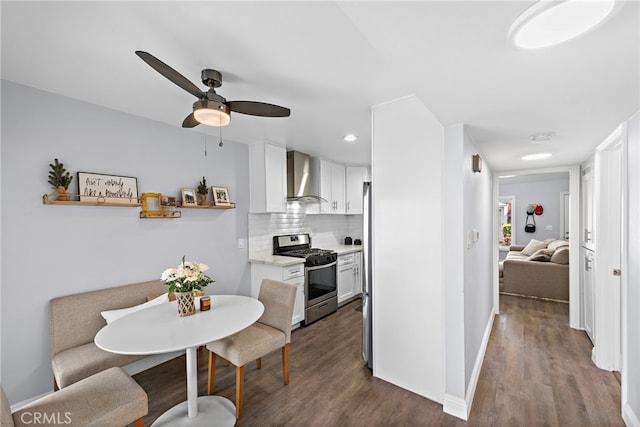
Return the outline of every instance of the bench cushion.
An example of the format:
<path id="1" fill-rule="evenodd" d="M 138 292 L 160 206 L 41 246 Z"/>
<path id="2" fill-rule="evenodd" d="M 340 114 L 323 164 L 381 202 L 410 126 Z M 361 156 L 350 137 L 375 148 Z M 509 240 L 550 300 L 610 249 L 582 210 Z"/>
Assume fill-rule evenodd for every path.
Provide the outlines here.
<path id="1" fill-rule="evenodd" d="M 124 426 L 148 414 L 148 400 L 145 392 L 122 368 L 111 368 L 77 382 L 70 386 L 50 394 L 29 404 L 13 414 L 13 420 L 16 426 L 34 426 L 34 414 L 45 414 L 50 417 L 56 417 L 55 422 L 62 425 L 87 427 Z"/>
<path id="2" fill-rule="evenodd" d="M 122 355 L 104 351 L 97 347 L 92 341 L 91 343 L 71 348 L 54 355 L 52 359 L 52 367 L 56 383 L 61 389 L 70 385 L 82 379 L 107 369 L 118 366 L 123 366 L 145 357 L 145 356 Z"/>

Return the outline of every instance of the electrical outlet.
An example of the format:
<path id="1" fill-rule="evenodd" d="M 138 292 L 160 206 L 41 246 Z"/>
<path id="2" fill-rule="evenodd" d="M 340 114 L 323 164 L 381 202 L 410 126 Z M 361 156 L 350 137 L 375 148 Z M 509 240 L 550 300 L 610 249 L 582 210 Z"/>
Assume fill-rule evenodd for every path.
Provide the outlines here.
<path id="1" fill-rule="evenodd" d="M 553 226 L 551 225 L 547 225 L 546 228 L 547 231 L 551 231 L 553 230 Z"/>
<path id="2" fill-rule="evenodd" d="M 245 239 L 241 239 L 243 238 L 239 239 L 238 240 L 238 248 L 240 249 L 244 249 L 246 244 L 245 241 L 246 243 Z"/>

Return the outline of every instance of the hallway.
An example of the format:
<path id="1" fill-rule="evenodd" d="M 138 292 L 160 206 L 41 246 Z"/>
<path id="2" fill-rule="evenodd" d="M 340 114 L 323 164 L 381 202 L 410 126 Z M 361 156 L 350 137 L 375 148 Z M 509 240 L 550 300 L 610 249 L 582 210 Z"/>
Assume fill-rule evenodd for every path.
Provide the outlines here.
<path id="1" fill-rule="evenodd" d="M 253 363 L 247 365 L 245 376 L 245 396 L 244 415 L 236 426 L 403 426 L 506 426 L 624 426 L 620 413 L 620 385 L 614 374 L 596 368 L 590 360 L 591 345 L 585 333 L 568 328 L 568 305 L 564 304 L 509 296 L 501 296 L 501 314 L 496 317 L 468 423 L 444 413 L 441 405 L 372 376 L 361 359 L 361 305 L 359 300 L 339 308 L 338 312 L 292 333 L 291 356 L 291 382 L 287 387 L 282 385 L 280 352 L 276 351 L 263 358 L 263 367 L 258 371 Z M 185 371 L 184 357 L 180 357 L 134 376 L 149 395 L 149 412 L 144 424 L 149 425 L 163 412 L 186 398 L 184 379 Z M 216 393 L 233 400 L 235 391 L 235 368 L 221 363 L 216 368 Z M 206 394 L 207 351 L 199 351 L 199 395 Z"/>
<path id="2" fill-rule="evenodd" d="M 618 374 L 597 369 L 591 360 L 591 344 L 585 332 L 572 329 L 568 326 L 568 304 L 504 295 L 500 295 L 500 314 L 495 318 L 493 329 L 483 365 L 468 425 L 481 426 L 586 426 L 591 425 L 624 426 L 620 413 L 621 388 Z"/>

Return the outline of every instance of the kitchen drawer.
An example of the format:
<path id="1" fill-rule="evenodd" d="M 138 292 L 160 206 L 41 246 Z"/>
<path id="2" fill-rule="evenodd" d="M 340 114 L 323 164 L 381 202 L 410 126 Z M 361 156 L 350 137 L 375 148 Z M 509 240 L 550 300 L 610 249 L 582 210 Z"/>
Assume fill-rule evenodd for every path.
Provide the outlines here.
<path id="1" fill-rule="evenodd" d="M 298 277 L 300 277 L 304 275 L 304 264 L 299 264 L 293 266 L 285 267 L 282 269 L 283 279 L 284 281 Z"/>
<path id="2" fill-rule="evenodd" d="M 338 266 L 341 266 L 347 264 L 353 264 L 354 262 L 354 254 L 352 253 L 350 254 L 342 255 L 338 257 Z"/>

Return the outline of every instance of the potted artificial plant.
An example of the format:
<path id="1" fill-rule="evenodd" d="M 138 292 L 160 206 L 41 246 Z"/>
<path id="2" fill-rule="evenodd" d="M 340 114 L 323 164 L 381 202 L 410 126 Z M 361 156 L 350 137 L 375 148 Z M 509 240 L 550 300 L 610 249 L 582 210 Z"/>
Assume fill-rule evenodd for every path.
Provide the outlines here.
<path id="1" fill-rule="evenodd" d="M 510 246 L 511 244 L 511 223 L 507 223 L 502 225 L 502 227 L 503 241 L 505 246 Z"/>
<path id="2" fill-rule="evenodd" d="M 66 192 L 73 178 L 70 174 L 64 167 L 63 163 L 60 163 L 58 159 L 54 159 L 54 164 L 50 164 L 51 169 L 49 172 L 49 176 L 48 183 L 56 190 L 57 194 L 56 200 L 62 201 L 66 201 L 70 200 L 70 195 Z"/>
<path id="3" fill-rule="evenodd" d="M 203 175 L 203 180 L 201 181 L 200 182 L 197 188 L 198 200 L 198 205 L 204 206 L 207 205 L 207 201 L 206 201 L 208 193 L 208 188 L 206 184 L 206 179 Z"/>

